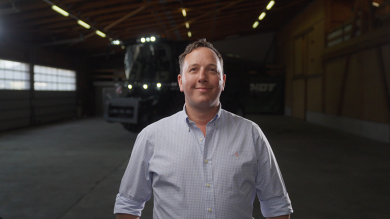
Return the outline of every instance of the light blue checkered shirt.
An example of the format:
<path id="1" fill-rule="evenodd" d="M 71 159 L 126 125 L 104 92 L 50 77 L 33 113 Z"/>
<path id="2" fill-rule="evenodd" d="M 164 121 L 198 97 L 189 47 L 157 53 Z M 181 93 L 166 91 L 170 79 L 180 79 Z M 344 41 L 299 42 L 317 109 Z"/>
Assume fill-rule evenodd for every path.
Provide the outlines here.
<path id="1" fill-rule="evenodd" d="M 153 219 L 160 219 L 231 219 L 252 219 L 253 202 L 256 192 L 260 200 L 263 217 L 272 217 L 289 214 L 293 212 L 290 200 L 283 181 L 281 173 L 271 148 L 265 136 L 257 124 L 228 112 L 220 108 L 215 117 L 207 124 L 205 137 L 200 129 L 196 127 L 195 123 L 189 120 L 185 110 L 163 119 L 148 126 L 139 134 L 135 143 L 129 163 L 122 180 L 115 204 L 114 213 L 122 213 L 140 216 L 145 203 L 154 193 L 154 202 Z"/>

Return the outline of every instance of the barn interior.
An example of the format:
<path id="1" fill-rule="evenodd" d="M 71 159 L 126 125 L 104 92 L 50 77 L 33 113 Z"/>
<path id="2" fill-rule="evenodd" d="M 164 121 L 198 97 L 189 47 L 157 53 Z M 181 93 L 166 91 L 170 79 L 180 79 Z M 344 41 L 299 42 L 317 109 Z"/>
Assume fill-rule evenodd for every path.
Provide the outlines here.
<path id="1" fill-rule="evenodd" d="M 390 203 L 390 55 L 390 0 L 382 0 L 176 0 L 0 0 L 0 219 L 19 218 L 114 218 L 113 209 L 116 194 L 138 133 L 145 126 L 183 108 L 184 98 L 178 89 L 177 78 L 179 71 L 178 57 L 189 43 L 206 37 L 224 57 L 224 70 L 227 76 L 226 88 L 221 97 L 222 107 L 259 124 L 271 144 L 279 164 L 294 210 L 291 218 L 389 218 L 390 211 L 387 207 Z M 152 218 L 153 203 L 149 200 L 141 218 Z M 259 200 L 254 200 L 253 218 L 263 218 L 259 206 Z"/>

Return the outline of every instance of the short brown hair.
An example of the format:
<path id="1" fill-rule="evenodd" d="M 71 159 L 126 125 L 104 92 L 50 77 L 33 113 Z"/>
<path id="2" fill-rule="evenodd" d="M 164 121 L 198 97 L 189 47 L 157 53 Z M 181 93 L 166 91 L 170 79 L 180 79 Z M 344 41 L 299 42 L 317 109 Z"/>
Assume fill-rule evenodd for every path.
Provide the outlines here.
<path id="1" fill-rule="evenodd" d="M 221 55 L 213 46 L 213 45 L 204 38 L 196 41 L 191 44 L 188 45 L 185 50 L 179 57 L 180 74 L 182 73 L 184 60 L 186 56 L 192 52 L 194 50 L 201 47 L 205 47 L 211 49 L 217 56 L 221 64 L 222 70 L 222 75 L 223 73 L 223 60 Z"/>

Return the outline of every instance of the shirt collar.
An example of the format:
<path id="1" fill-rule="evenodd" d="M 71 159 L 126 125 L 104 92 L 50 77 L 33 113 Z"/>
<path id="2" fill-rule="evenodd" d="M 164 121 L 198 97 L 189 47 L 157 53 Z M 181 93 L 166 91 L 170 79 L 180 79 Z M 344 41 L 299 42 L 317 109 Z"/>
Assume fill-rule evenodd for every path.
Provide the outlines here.
<path id="1" fill-rule="evenodd" d="M 216 120 L 219 118 L 220 118 L 222 110 L 221 103 L 219 104 L 219 108 L 215 116 L 211 121 Z M 183 111 L 184 119 L 187 120 L 185 121 L 189 123 L 190 121 L 187 114 L 186 109 L 186 104 L 185 103 L 183 107 Z"/>

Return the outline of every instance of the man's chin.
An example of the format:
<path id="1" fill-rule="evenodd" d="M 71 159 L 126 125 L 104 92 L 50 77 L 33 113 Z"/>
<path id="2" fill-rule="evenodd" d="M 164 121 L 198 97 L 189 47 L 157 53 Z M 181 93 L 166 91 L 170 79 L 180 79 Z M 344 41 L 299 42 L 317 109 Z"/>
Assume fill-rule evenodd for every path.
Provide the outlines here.
<path id="1" fill-rule="evenodd" d="M 200 101 L 196 102 L 193 102 L 191 105 L 196 108 L 201 109 L 208 109 L 216 107 L 220 106 L 219 105 L 219 101 Z"/>

